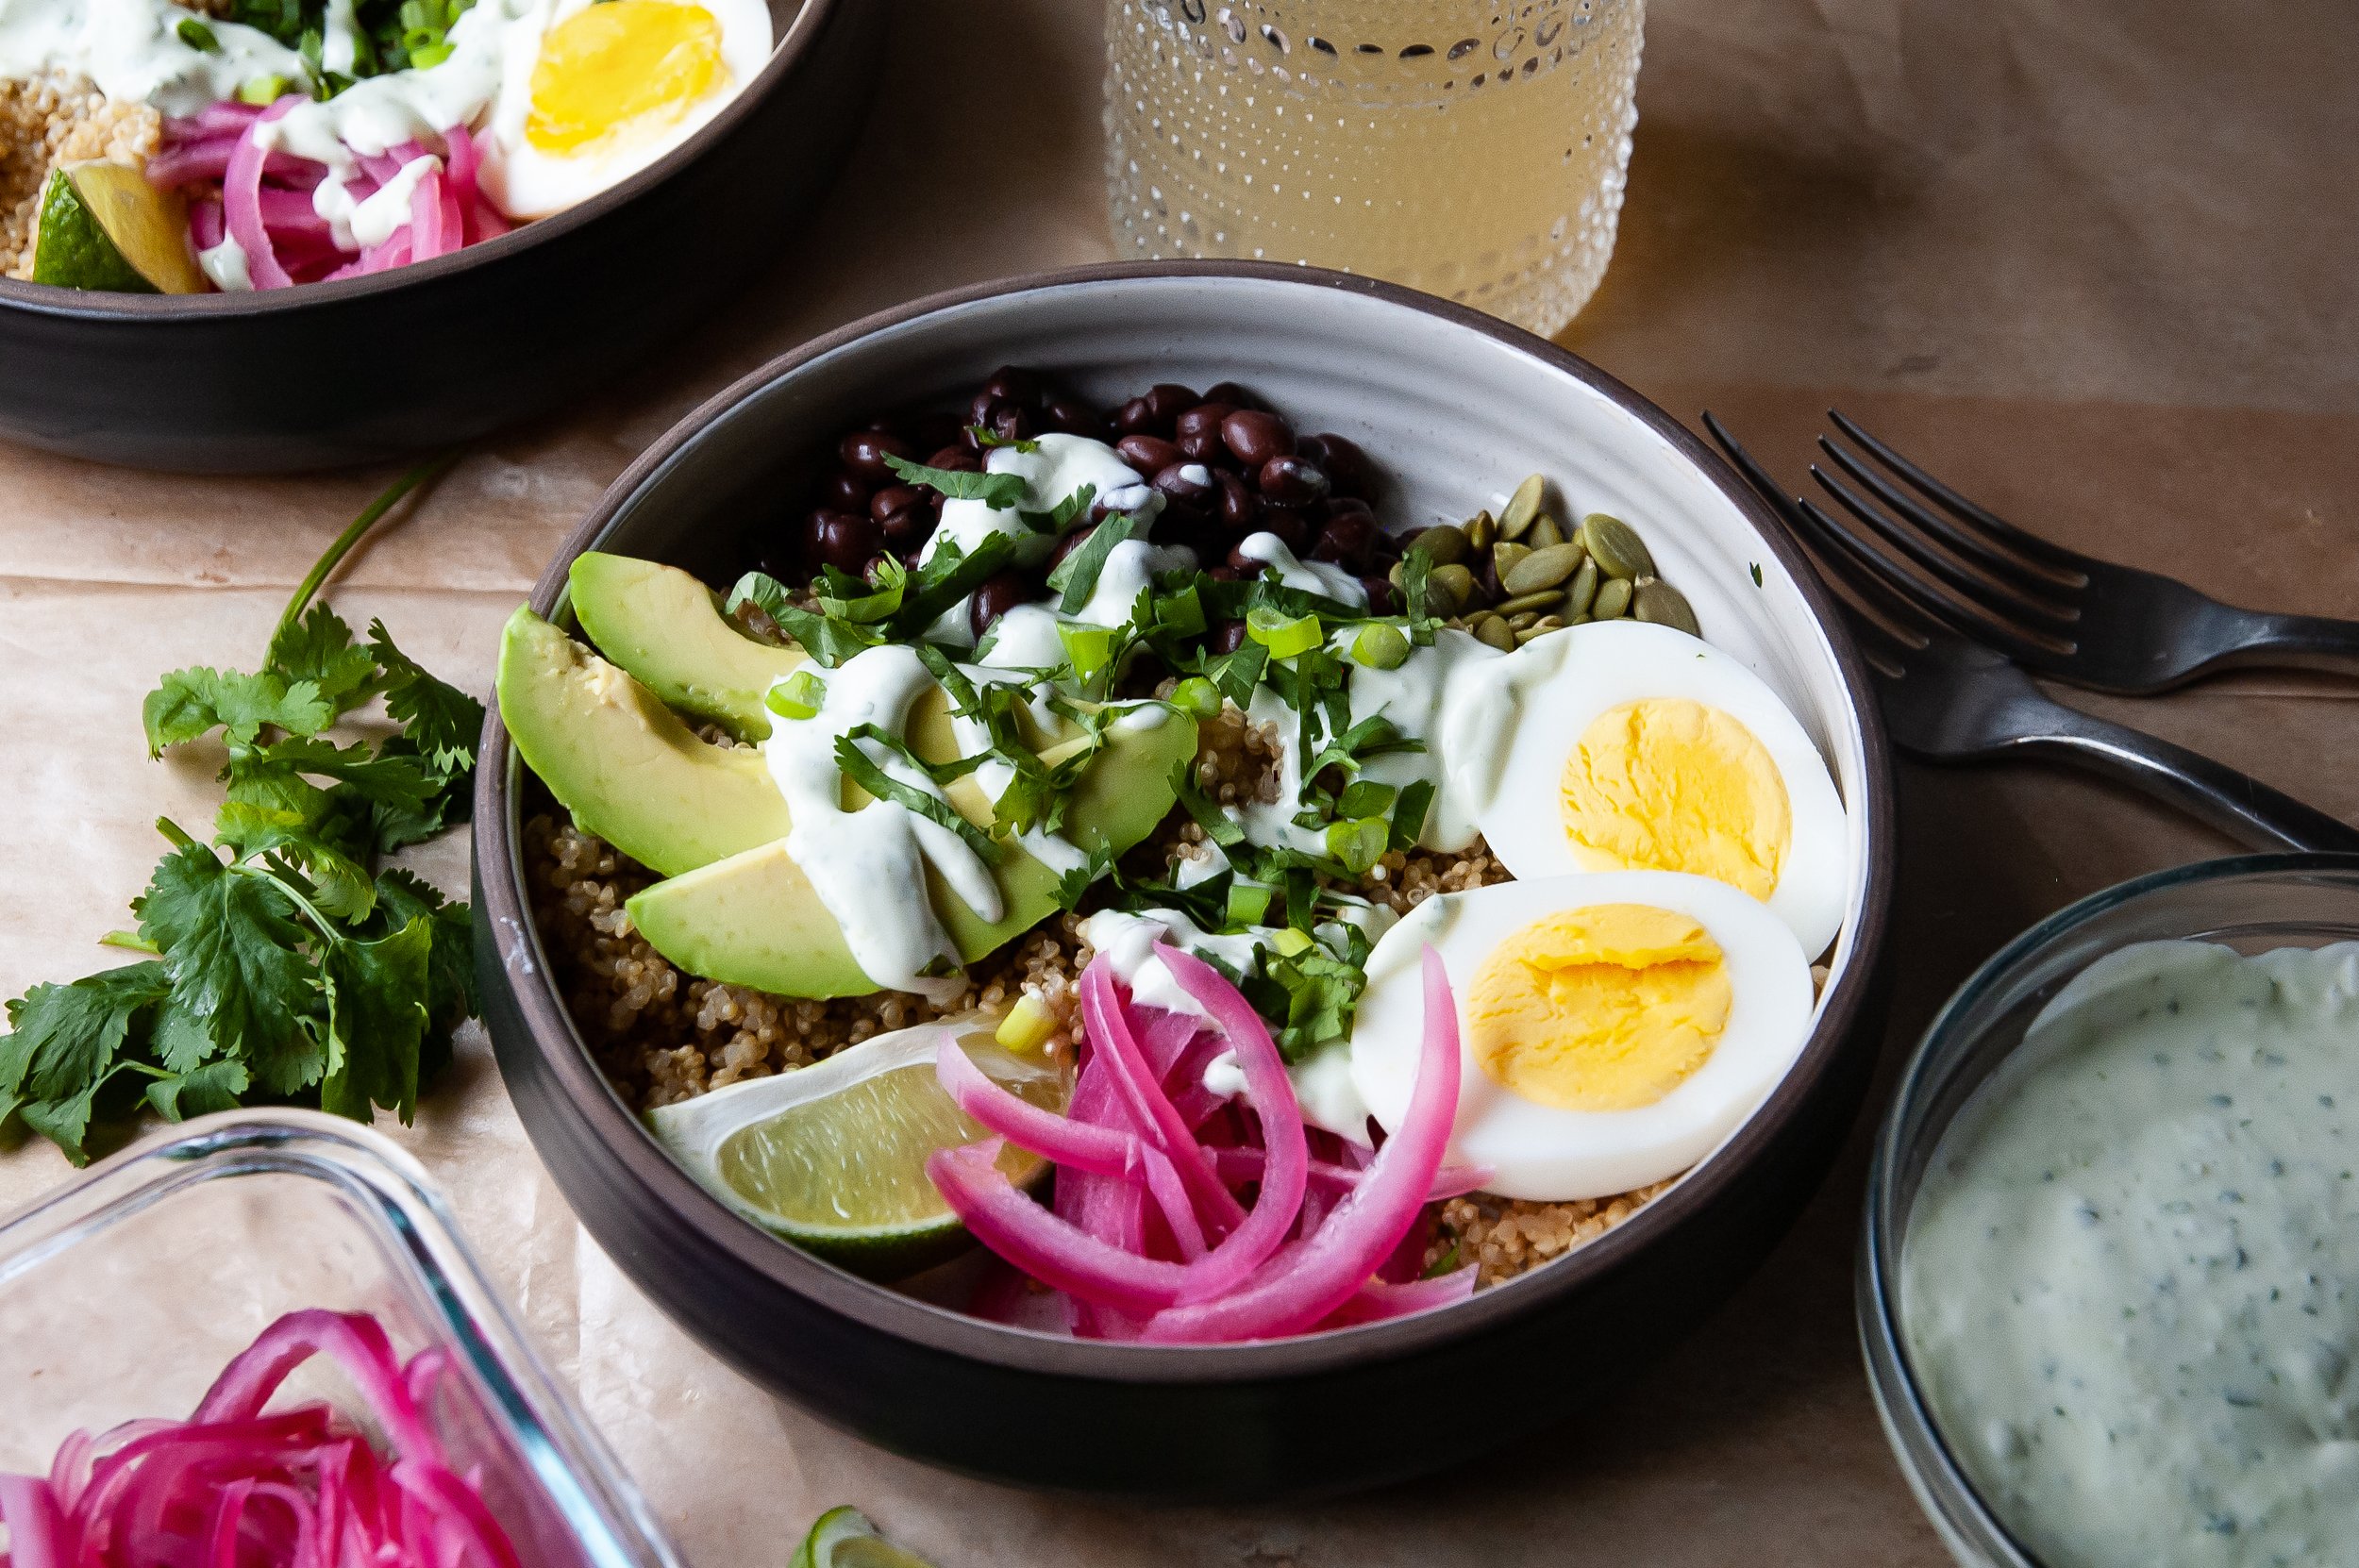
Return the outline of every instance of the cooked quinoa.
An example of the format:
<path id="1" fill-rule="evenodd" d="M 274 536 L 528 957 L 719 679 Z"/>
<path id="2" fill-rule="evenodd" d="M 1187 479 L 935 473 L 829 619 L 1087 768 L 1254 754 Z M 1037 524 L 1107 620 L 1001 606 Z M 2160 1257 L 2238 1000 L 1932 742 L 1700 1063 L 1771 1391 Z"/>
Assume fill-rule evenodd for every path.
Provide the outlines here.
<path id="1" fill-rule="evenodd" d="M 22 280 L 31 277 L 42 194 L 55 165 L 104 158 L 139 167 L 158 149 L 161 121 L 156 110 L 142 102 L 110 102 L 85 77 L 52 75 L 25 79 L 0 79 L 0 274 Z"/>
<path id="2" fill-rule="evenodd" d="M 632 928 L 623 904 L 656 876 L 555 811 L 527 816 L 524 844 L 535 913 L 562 994 L 604 1071 L 634 1107 L 646 1110 L 745 1079 L 802 1067 L 879 1033 L 965 1011 L 1004 1009 L 1025 991 L 1035 994 L 1059 1022 L 1046 1050 L 1067 1054 L 1079 1045 L 1077 978 L 1093 956 L 1077 915 L 1062 915 L 970 968 L 966 990 L 941 1005 L 904 992 L 827 1001 L 781 997 L 685 975 L 663 959 Z M 1494 1284 L 1555 1259 L 1624 1221 L 1669 1182 L 1609 1198 L 1540 1204 L 1479 1193 L 1447 1202 L 1428 1262 L 1475 1262 L 1482 1284 Z M 1267 726 L 1254 726 L 1233 706 L 1201 726 L 1197 783 L 1226 806 L 1277 798 L 1279 742 Z M 1389 852 L 1369 874 L 1365 894 L 1403 913 L 1431 895 L 1510 879 L 1480 839 L 1464 854 Z M 1176 812 L 1171 826 L 1133 853 L 1170 859 L 1205 854 L 1202 828 Z"/>

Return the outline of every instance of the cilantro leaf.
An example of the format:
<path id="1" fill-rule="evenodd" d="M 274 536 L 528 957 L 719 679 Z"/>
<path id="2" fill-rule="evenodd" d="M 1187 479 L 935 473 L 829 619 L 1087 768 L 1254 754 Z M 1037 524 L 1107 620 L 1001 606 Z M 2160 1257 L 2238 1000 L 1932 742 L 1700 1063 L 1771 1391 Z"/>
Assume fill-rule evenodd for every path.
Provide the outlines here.
<path id="1" fill-rule="evenodd" d="M 149 1106 L 167 1121 L 177 1122 L 192 1116 L 239 1108 L 241 1095 L 252 1085 L 250 1076 L 242 1062 L 227 1059 L 212 1061 L 186 1072 L 168 1074 L 149 1082 L 144 1097 Z"/>
<path id="2" fill-rule="evenodd" d="M 1019 509 L 1017 514 L 1020 521 L 1035 533 L 1061 535 L 1092 508 L 1097 492 L 1095 484 L 1083 484 L 1046 511 Z"/>
<path id="3" fill-rule="evenodd" d="M 377 908 L 375 921 L 361 929 L 366 936 L 383 936 L 422 917 L 431 922 L 432 944 L 428 967 L 427 1006 L 431 1028 L 443 1035 L 477 1011 L 478 1001 L 473 955 L 471 911 L 466 902 L 446 902 L 440 891 L 404 868 L 388 868 L 376 879 Z"/>
<path id="4" fill-rule="evenodd" d="M 1098 525 L 1049 573 L 1046 585 L 1062 594 L 1058 609 L 1065 615 L 1077 614 L 1087 603 L 1114 547 L 1137 535 L 1146 524 L 1143 513 L 1125 513 L 1111 516 Z"/>
<path id="5" fill-rule="evenodd" d="M 135 1015 L 168 995 L 170 982 L 162 963 L 151 960 L 97 974 L 71 983 L 38 985 L 6 1007 L 12 1032 L 0 1046 L 0 1101 L 18 1096 L 30 1100 L 67 1099 L 105 1074 L 122 1049 Z"/>
<path id="6" fill-rule="evenodd" d="M 740 606 L 749 602 L 763 611 L 783 632 L 823 667 L 833 668 L 883 641 L 882 633 L 874 628 L 796 607 L 785 587 L 771 576 L 758 572 L 745 574 L 731 589 L 726 602 L 728 613 L 734 615 Z"/>
<path id="7" fill-rule="evenodd" d="M 884 459 L 891 469 L 904 483 L 930 488 L 948 499 L 981 500 L 990 510 L 1012 509 L 1027 493 L 1029 482 L 1023 475 L 1012 473 L 978 473 L 932 468 L 889 455 Z"/>
<path id="8" fill-rule="evenodd" d="M 472 767 L 486 718 L 483 703 L 433 676 L 396 649 L 380 619 L 371 621 L 369 651 L 385 672 L 385 692 L 388 713 L 403 726 L 404 736 L 445 780 Z"/>
<path id="9" fill-rule="evenodd" d="M 272 669 L 252 675 L 197 667 L 169 673 L 143 702 L 142 713 L 151 757 L 159 756 L 165 746 L 193 741 L 219 726 L 233 748 L 252 745 L 264 726 L 273 726 L 295 735 L 312 735 L 332 722 L 337 712 L 312 680 L 290 680 Z"/>
<path id="10" fill-rule="evenodd" d="M 412 1119 L 420 1079 L 421 1044 L 430 1021 L 427 1005 L 434 938 L 432 916 L 419 914 L 391 934 L 372 940 L 344 940 L 330 944 L 321 968 L 328 1011 L 327 1057 L 320 1088 L 322 1109 L 365 1121 L 374 1103 L 393 1110 L 406 1123 Z"/>
<path id="11" fill-rule="evenodd" d="M 326 912 L 344 920 L 366 915 L 374 902 L 375 891 L 368 869 L 332 835 L 323 832 L 319 819 L 296 810 L 232 801 L 223 807 L 216 820 L 217 842 L 232 849 L 241 860 L 267 854 L 276 855 L 302 870 L 310 885 L 313 899 Z M 334 797 L 323 791 L 318 797 L 324 809 L 334 805 Z"/>
<path id="12" fill-rule="evenodd" d="M 291 1093 L 317 1081 L 326 1060 L 304 1026 L 314 1000 L 313 966 L 302 950 L 309 936 L 284 886 L 268 875 L 226 865 L 207 846 L 189 843 L 161 860 L 146 892 L 134 906 L 141 917 L 140 933 L 164 952 L 176 1003 L 207 1026 L 222 1051 L 248 1059 L 259 1079 L 274 1093 Z"/>
<path id="13" fill-rule="evenodd" d="M 917 566 L 901 609 L 888 623 L 893 637 L 912 640 L 933 625 L 940 617 L 1011 563 L 1015 550 L 1015 536 L 994 533 L 979 541 L 971 552 L 963 550 L 955 541 L 945 540 Z"/>
<path id="14" fill-rule="evenodd" d="M 1243 842 L 1245 835 L 1243 826 L 1231 818 L 1197 786 L 1193 761 L 1183 760 L 1175 765 L 1170 784 L 1179 803 L 1204 832 L 1207 838 L 1227 850 Z"/>
<path id="15" fill-rule="evenodd" d="M 970 425 L 967 428 L 974 436 L 979 445 L 986 449 L 1006 448 L 1027 455 L 1035 453 L 1040 449 L 1037 440 L 1006 438 L 980 425 Z"/>
<path id="16" fill-rule="evenodd" d="M 310 681 L 337 714 L 348 711 L 374 694 L 378 660 L 369 648 L 355 645 L 351 627 L 326 604 L 313 604 L 301 619 L 285 624 L 273 638 L 264 662 L 290 680 Z"/>
<path id="17" fill-rule="evenodd" d="M 1004 858 L 1004 848 L 939 796 L 887 773 L 859 743 L 863 740 L 881 744 L 929 774 L 933 772 L 887 731 L 865 724 L 838 738 L 835 748 L 838 764 L 845 775 L 877 799 L 898 805 L 955 833 L 976 854 L 988 864 L 997 865 Z M 979 763 L 980 759 L 969 759 L 968 763 Z"/>

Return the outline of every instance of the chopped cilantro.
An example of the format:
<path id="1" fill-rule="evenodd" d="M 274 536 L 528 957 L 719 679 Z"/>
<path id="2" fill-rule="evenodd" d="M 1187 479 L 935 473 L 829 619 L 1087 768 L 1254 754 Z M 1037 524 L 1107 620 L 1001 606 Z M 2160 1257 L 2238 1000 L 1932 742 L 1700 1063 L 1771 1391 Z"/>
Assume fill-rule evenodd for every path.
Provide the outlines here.
<path id="1" fill-rule="evenodd" d="M 1010 473 L 978 473 L 932 468 L 889 455 L 884 459 L 893 472 L 906 483 L 932 489 L 947 499 L 981 500 L 990 510 L 1012 509 L 1029 491 L 1029 481 L 1024 475 Z"/>
<path id="2" fill-rule="evenodd" d="M 1126 513 L 1111 516 L 1099 525 L 1051 571 L 1046 580 L 1048 589 L 1061 594 L 1058 608 L 1063 615 L 1077 614 L 1090 599 L 1105 565 L 1116 545 L 1136 536 L 1146 523 L 1144 513 Z"/>
<path id="3" fill-rule="evenodd" d="M 838 764 L 845 776 L 878 799 L 896 804 L 953 832 L 981 859 L 995 866 L 1005 858 L 1002 846 L 961 814 L 942 797 L 891 775 L 862 749 L 862 741 L 879 744 L 940 782 L 946 782 L 935 768 L 919 760 L 898 738 L 875 725 L 862 725 L 838 738 L 835 748 Z M 966 759 L 965 768 L 980 764 L 980 758 Z"/>
<path id="4" fill-rule="evenodd" d="M 1003 448 L 1028 455 L 1037 453 L 1040 445 L 1036 440 L 1005 438 L 980 425 L 970 425 L 967 428 L 981 447 L 988 449 Z"/>
<path id="5" fill-rule="evenodd" d="M 1084 484 L 1046 512 L 1024 509 L 1017 511 L 1019 520 L 1035 533 L 1062 535 L 1080 517 L 1087 513 L 1095 503 L 1096 490 L 1095 484 Z"/>

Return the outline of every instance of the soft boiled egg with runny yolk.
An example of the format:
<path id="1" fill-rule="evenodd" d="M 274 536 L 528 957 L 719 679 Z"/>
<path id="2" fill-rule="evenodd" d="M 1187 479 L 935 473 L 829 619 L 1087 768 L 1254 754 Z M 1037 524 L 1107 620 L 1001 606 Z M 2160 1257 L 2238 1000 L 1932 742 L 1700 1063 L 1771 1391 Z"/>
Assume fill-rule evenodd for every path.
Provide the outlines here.
<path id="1" fill-rule="evenodd" d="M 510 42 L 486 131 L 484 189 L 504 213 L 519 219 L 551 215 L 605 190 L 655 162 L 701 128 L 762 70 L 773 43 L 770 15 L 760 0 L 555 0 L 538 35 L 525 29 Z"/>
<path id="2" fill-rule="evenodd" d="M 1616 872 L 1506 882 L 1427 898 L 1386 933 L 1372 950 L 1348 1046 L 1353 1080 L 1380 1125 L 1394 1129 L 1409 1106 L 1423 1032 L 1422 951 L 1429 942 L 1440 953 L 1457 1002 L 1463 1082 L 1448 1159 L 1491 1171 L 1484 1189 L 1508 1197 L 1564 1202 L 1619 1194 L 1674 1176 L 1701 1159 L 1750 1114 L 1791 1066 L 1806 1039 L 1815 1000 L 1809 964 L 1790 929 L 1759 901 L 1717 880 L 1674 872 Z"/>
<path id="3" fill-rule="evenodd" d="M 1673 627 L 1617 620 L 1578 626 L 1537 639 L 1493 663 L 1445 725 L 1449 786 L 1480 825 L 1491 852 L 1519 879 L 1615 870 L 1678 871 L 1712 877 L 1755 897 L 1789 925 L 1807 955 L 1821 955 L 1838 934 L 1847 907 L 1850 857 L 1849 819 L 1823 759 L 1792 713 L 1766 683 L 1729 655 Z"/>

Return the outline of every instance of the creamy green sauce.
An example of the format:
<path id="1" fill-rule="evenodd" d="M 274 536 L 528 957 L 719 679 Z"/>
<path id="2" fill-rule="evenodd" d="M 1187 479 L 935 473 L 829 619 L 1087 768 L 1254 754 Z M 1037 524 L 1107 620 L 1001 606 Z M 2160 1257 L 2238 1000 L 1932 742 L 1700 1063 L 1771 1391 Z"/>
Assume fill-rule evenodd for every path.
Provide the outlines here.
<path id="1" fill-rule="evenodd" d="M 2211 943 L 2156 942 L 2109 955 L 2075 979 L 2035 1022 L 2023 1046 L 1951 1126 L 1917 1198 L 1902 1254 L 1901 1311 L 1913 1360 L 1953 1453 L 2010 1528 L 2049 1568 L 2334 1564 L 2359 1560 L 2359 943 L 2244 957 Z"/>

